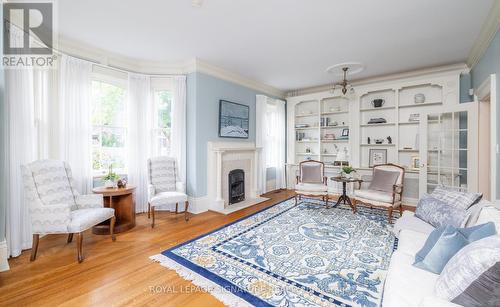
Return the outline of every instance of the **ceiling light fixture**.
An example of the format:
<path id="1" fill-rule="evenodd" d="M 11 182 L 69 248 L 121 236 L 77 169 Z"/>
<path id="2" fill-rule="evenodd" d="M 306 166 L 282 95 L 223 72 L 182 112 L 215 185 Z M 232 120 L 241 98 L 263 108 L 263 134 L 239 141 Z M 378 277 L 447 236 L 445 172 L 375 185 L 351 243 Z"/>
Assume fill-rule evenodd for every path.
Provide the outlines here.
<path id="1" fill-rule="evenodd" d="M 342 81 L 337 83 L 333 83 L 331 91 L 332 93 L 339 88 L 344 96 L 346 95 L 349 90 L 350 94 L 354 93 L 354 89 L 347 79 L 348 74 L 352 75 L 360 72 L 364 70 L 364 66 L 360 63 L 349 62 L 351 63 L 343 63 L 334 65 L 326 69 L 326 71 L 333 74 L 342 76 Z"/>

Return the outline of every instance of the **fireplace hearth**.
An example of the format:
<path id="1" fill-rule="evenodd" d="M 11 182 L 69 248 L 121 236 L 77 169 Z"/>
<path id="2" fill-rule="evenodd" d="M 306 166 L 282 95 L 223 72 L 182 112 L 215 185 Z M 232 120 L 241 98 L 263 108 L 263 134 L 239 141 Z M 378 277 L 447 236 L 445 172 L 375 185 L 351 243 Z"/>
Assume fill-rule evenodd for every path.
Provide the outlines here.
<path id="1" fill-rule="evenodd" d="M 241 169 L 236 169 L 229 172 L 228 177 L 228 183 L 229 199 L 228 203 L 229 205 L 238 203 L 245 200 L 245 172 Z"/>

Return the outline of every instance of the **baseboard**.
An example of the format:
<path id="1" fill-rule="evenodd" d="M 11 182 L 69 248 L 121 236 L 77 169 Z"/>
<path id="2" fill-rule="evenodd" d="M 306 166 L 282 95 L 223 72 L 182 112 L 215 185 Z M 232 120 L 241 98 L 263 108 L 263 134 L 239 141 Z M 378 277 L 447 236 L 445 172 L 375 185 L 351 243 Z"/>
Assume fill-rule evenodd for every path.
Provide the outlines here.
<path id="1" fill-rule="evenodd" d="M 6 271 L 10 269 L 8 262 L 8 254 L 7 243 L 5 239 L 4 240 L 0 242 L 0 272 Z"/>
<path id="2" fill-rule="evenodd" d="M 209 199 L 207 195 L 202 197 L 188 197 L 189 205 L 189 210 L 187 210 L 191 213 L 196 214 L 202 213 L 208 211 L 208 203 Z"/>

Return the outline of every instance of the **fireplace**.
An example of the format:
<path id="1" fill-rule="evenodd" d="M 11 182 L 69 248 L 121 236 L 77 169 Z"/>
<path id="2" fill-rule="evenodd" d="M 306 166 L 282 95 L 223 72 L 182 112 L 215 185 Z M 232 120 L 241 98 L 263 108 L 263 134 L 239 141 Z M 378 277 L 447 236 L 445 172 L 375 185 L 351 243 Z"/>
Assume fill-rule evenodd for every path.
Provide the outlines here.
<path id="1" fill-rule="evenodd" d="M 245 200 L 245 172 L 241 169 L 235 169 L 230 171 L 228 175 L 228 185 L 229 197 L 228 204 L 235 204 L 244 200 Z"/>

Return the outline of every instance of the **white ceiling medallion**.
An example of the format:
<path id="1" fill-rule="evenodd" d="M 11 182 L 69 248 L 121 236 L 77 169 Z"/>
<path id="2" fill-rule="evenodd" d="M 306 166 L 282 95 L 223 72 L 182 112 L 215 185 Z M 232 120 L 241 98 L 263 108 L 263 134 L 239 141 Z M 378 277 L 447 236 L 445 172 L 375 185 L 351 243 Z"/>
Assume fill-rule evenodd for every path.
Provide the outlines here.
<path id="1" fill-rule="evenodd" d="M 347 63 L 342 63 L 331 66 L 326 69 L 326 72 L 332 74 L 336 76 L 342 76 L 342 81 L 338 83 L 333 83 L 331 90 L 332 94 L 337 88 L 340 88 L 343 95 L 346 95 L 348 91 L 352 94 L 354 93 L 354 88 L 349 84 L 348 79 L 347 81 L 348 76 L 362 72 L 364 69 L 364 65 L 358 62 L 345 62 Z"/>
<path id="2" fill-rule="evenodd" d="M 195 7 L 201 7 L 203 3 L 203 0 L 192 0 L 192 6 Z"/>

